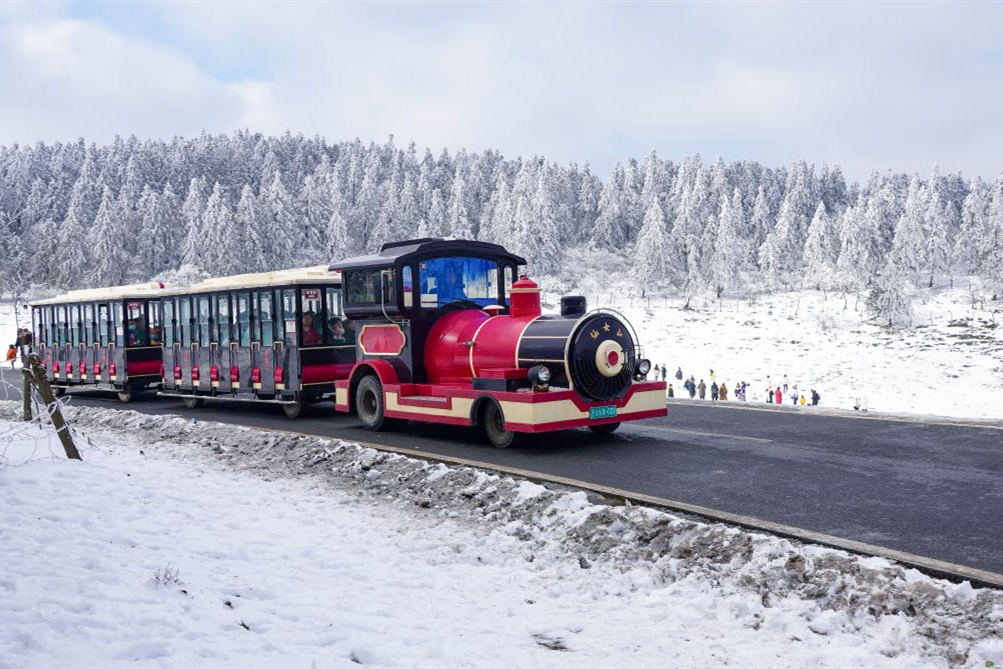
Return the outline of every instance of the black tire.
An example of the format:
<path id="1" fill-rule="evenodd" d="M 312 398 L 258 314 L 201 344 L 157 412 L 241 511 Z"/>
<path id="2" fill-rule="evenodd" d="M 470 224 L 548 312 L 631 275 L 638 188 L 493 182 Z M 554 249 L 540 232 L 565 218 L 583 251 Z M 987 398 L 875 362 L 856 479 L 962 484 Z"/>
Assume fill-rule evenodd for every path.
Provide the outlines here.
<path id="1" fill-rule="evenodd" d="M 483 419 L 483 427 L 488 440 L 492 445 L 498 448 L 506 448 L 512 445 L 516 437 L 516 432 L 504 429 L 504 416 L 498 404 L 492 401 L 488 403 L 484 410 Z"/>
<path id="2" fill-rule="evenodd" d="M 52 386 L 52 392 L 55 397 L 60 397 L 64 395 L 66 391 L 65 387 L 61 386 Z"/>
<path id="3" fill-rule="evenodd" d="M 357 387 L 355 397 L 356 413 L 365 428 L 371 431 L 378 431 L 390 426 L 390 420 L 385 417 L 384 410 L 384 400 L 382 386 L 378 378 L 374 375 L 367 375 L 359 383 Z"/>
<path id="4" fill-rule="evenodd" d="M 621 423 L 619 422 L 612 423 L 608 423 L 595 425 L 590 425 L 589 428 L 593 433 L 600 435 L 608 435 L 613 433 L 620 427 Z"/>
<path id="5" fill-rule="evenodd" d="M 186 396 L 182 398 L 183 405 L 186 409 L 191 410 L 201 407 L 203 403 L 202 399 L 192 396 Z"/>
<path id="6" fill-rule="evenodd" d="M 117 391 L 117 397 L 119 402 L 123 403 L 127 403 L 131 402 L 132 398 L 132 390 L 129 388 Z"/>
<path id="7" fill-rule="evenodd" d="M 281 406 L 286 417 L 290 419 L 294 419 L 299 417 L 304 407 L 304 403 L 302 399 L 297 399 L 294 404 L 282 404 Z"/>

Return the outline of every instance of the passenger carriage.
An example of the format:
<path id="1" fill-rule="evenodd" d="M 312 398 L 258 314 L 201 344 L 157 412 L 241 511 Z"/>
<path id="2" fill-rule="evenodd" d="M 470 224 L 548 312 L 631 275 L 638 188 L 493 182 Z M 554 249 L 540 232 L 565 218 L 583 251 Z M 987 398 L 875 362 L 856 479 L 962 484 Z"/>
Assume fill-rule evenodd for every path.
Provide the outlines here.
<path id="1" fill-rule="evenodd" d="M 312 267 L 210 279 L 162 296 L 163 330 L 163 396 L 180 397 L 190 409 L 212 399 L 279 404 L 290 418 L 298 415 L 304 405 L 334 394 L 336 379 L 345 378 L 354 366 L 355 358 L 351 324 L 345 322 L 341 308 L 340 273 L 329 271 L 326 266 Z"/>
<path id="2" fill-rule="evenodd" d="M 159 386 L 161 358 L 160 352 L 161 322 L 158 299 L 164 289 L 158 282 L 72 291 L 53 298 L 36 301 L 31 304 L 35 346 L 56 393 L 61 394 L 66 388 L 82 386 L 113 390 L 121 401 L 128 402 L 135 391 Z"/>
<path id="3" fill-rule="evenodd" d="M 358 362 L 345 377 L 336 381 L 336 411 L 355 411 L 369 429 L 379 429 L 391 421 L 404 419 L 458 425 L 482 425 L 491 443 L 503 447 L 511 444 L 516 434 L 584 427 L 603 434 L 614 431 L 621 422 L 666 415 L 666 383 L 644 381 L 651 364 L 642 358 L 638 337 L 624 317 L 606 309 L 587 311 L 584 297 L 563 297 L 559 314 L 542 314 L 539 286 L 517 272 L 526 261 L 495 244 L 460 240 L 422 239 L 384 245 L 378 254 L 346 259 L 330 265 L 343 276 L 344 313 L 356 323 Z"/>

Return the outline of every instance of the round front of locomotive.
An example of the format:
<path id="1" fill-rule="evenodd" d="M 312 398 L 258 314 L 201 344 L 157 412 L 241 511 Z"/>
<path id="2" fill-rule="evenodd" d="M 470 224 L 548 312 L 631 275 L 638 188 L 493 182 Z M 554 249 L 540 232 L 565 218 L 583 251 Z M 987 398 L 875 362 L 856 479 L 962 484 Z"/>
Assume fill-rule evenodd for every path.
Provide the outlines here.
<path id="1" fill-rule="evenodd" d="M 592 399 L 605 400 L 620 397 L 630 385 L 637 370 L 637 350 L 629 327 L 617 316 L 603 312 L 595 312 L 582 318 L 570 336 L 567 352 L 568 367 L 575 389 L 582 395 Z"/>

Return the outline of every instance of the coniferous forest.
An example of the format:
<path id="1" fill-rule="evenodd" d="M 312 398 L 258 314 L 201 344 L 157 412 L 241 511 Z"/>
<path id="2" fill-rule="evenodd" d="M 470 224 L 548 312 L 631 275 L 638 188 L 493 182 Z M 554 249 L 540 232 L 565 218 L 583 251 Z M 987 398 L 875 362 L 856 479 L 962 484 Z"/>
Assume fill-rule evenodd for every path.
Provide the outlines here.
<path id="1" fill-rule="evenodd" d="M 798 162 L 784 167 L 687 157 L 676 163 L 655 154 L 620 161 L 608 175 L 594 174 L 589 165 L 559 165 L 540 157 L 507 159 L 497 151 L 440 153 L 387 143 L 339 142 L 288 134 L 278 137 L 241 132 L 162 141 L 118 138 L 104 147 L 83 142 L 0 147 L 0 238 L 4 292 L 28 287 L 71 288 L 119 284 L 161 277 L 182 281 L 208 274 L 221 275 L 324 263 L 349 255 L 376 250 L 384 241 L 427 236 L 450 236 L 499 242 L 528 259 L 530 272 L 539 276 L 588 270 L 568 266 L 568 251 L 619 255 L 648 292 L 725 295 L 808 288 L 870 290 L 893 307 L 902 290 L 941 283 L 956 274 L 978 275 L 989 299 L 1003 293 L 1003 174 L 989 182 L 941 172 L 935 165 L 926 176 L 874 171 L 864 184 L 848 182 L 839 167 Z"/>

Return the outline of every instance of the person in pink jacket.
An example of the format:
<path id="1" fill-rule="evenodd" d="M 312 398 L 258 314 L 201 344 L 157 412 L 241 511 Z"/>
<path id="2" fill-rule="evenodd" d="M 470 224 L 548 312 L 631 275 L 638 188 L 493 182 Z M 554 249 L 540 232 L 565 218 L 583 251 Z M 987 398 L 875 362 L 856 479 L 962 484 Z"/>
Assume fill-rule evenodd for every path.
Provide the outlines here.
<path id="1" fill-rule="evenodd" d="M 782 395 L 781 388 L 778 386 L 775 390 L 775 403 L 779 405 L 780 404 L 782 404 Z"/>

